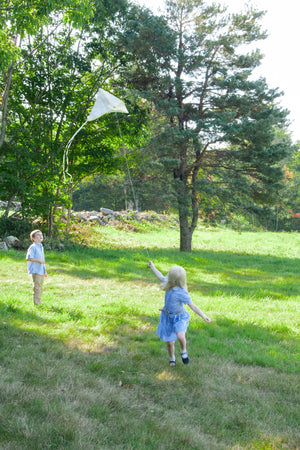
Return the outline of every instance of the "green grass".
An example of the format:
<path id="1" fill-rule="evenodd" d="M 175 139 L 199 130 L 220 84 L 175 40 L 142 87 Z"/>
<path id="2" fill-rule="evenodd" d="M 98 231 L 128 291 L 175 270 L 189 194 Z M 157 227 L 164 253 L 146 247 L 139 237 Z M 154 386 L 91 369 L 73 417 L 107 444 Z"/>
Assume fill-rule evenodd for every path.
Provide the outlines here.
<path id="1" fill-rule="evenodd" d="M 90 243 L 90 248 L 75 247 L 63 253 L 46 252 L 48 274 L 40 307 L 34 307 L 31 298 L 31 281 L 27 274 L 25 252 L 8 251 L 0 254 L 0 449 L 295 449 L 300 448 L 299 417 L 299 363 L 300 235 L 295 233 L 237 233 L 225 230 L 198 230 L 194 235 L 192 253 L 179 253 L 178 231 L 165 229 L 142 232 L 126 232 L 109 227 L 101 228 L 91 227 L 84 231 Z M 178 362 L 175 369 L 169 368 L 166 346 L 155 334 L 160 308 L 163 304 L 163 294 L 157 281 L 147 267 L 148 255 L 164 274 L 174 263 L 184 266 L 187 272 L 189 289 L 192 299 L 213 321 L 208 325 L 192 312 L 187 338 L 191 363 L 185 367 L 180 361 L 178 344 L 176 348 Z"/>

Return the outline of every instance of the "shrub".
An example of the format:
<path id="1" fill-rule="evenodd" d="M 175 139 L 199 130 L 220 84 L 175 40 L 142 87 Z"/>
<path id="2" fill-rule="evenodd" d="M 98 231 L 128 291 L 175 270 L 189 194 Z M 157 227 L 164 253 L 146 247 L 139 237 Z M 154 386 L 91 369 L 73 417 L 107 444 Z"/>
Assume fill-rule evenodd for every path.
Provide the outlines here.
<path id="1" fill-rule="evenodd" d="M 0 217 L 0 236 L 3 238 L 10 235 L 13 235 L 19 238 L 19 239 L 23 239 L 27 237 L 32 230 L 32 224 L 29 220 L 17 218 L 9 217 L 8 218 Z"/>

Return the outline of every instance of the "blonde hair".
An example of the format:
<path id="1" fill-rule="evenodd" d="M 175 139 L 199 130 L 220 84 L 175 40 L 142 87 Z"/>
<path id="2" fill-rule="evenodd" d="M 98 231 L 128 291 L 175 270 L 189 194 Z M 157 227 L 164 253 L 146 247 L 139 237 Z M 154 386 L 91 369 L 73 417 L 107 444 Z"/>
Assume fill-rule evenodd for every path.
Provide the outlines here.
<path id="1" fill-rule="evenodd" d="M 173 266 L 169 271 L 167 277 L 167 281 L 162 287 L 163 290 L 169 290 L 176 286 L 178 286 L 182 288 L 187 290 L 187 286 L 186 273 L 184 268 L 180 266 Z"/>
<path id="2" fill-rule="evenodd" d="M 31 241 L 33 241 L 36 233 L 40 232 L 41 233 L 42 233 L 41 230 L 37 229 L 35 230 L 34 230 L 30 233 L 30 237 Z"/>

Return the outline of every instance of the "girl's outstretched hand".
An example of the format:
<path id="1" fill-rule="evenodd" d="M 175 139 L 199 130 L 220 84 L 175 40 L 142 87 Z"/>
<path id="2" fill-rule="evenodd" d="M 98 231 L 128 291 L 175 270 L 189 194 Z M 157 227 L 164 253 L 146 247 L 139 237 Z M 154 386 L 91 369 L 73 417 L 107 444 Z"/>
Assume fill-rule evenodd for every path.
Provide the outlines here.
<path id="1" fill-rule="evenodd" d="M 204 319 L 204 321 L 208 322 L 206 323 L 211 323 L 211 319 L 205 316 L 203 319 Z"/>
<path id="2" fill-rule="evenodd" d="M 151 268 L 152 264 L 153 264 L 151 260 L 149 260 L 147 267 L 150 268 Z"/>

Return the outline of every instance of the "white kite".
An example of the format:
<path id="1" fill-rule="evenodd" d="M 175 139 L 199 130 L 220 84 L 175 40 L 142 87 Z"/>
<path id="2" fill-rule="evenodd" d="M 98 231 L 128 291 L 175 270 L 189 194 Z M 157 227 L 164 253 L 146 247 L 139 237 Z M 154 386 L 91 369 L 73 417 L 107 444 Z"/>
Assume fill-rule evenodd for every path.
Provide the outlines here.
<path id="1" fill-rule="evenodd" d="M 100 88 L 97 95 L 96 100 L 92 109 L 86 121 L 92 121 L 107 113 L 116 112 L 129 113 L 123 101 L 106 91 Z"/>
<path id="2" fill-rule="evenodd" d="M 105 114 L 113 112 L 129 113 L 123 101 L 106 91 L 100 88 L 97 94 L 96 100 L 92 109 L 86 121 L 75 133 L 68 142 L 65 149 L 63 157 L 63 166 L 64 180 L 66 173 L 72 181 L 72 176 L 68 172 L 68 166 L 69 162 L 68 159 L 68 152 L 72 142 L 81 129 L 85 126 L 87 122 L 92 121 L 100 117 Z"/>

